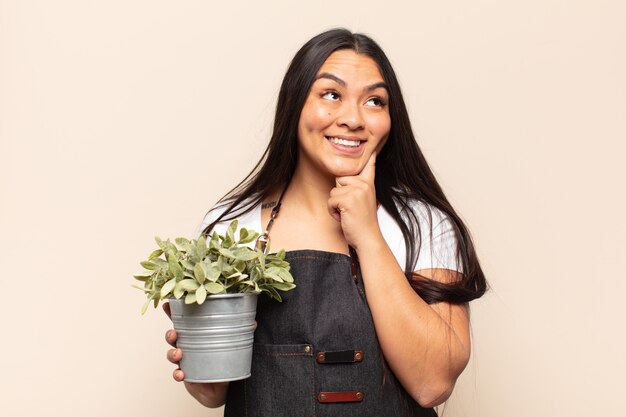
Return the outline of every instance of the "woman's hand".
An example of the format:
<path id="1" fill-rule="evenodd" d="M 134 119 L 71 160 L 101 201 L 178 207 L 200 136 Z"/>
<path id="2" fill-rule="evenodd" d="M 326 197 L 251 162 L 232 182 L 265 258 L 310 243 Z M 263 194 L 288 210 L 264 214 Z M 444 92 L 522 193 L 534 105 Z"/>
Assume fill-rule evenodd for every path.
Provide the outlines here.
<path id="1" fill-rule="evenodd" d="M 184 382 L 187 391 L 199 402 L 205 406 L 211 408 L 221 407 L 225 402 L 229 382 L 215 383 L 198 383 Z M 167 351 L 167 359 L 174 364 L 178 365 L 183 355 L 182 350 L 176 347 L 177 335 L 175 329 L 169 329 L 165 335 L 165 339 L 173 348 Z M 179 382 L 184 381 L 184 373 L 179 367 L 173 371 L 173 378 Z M 167 315 L 171 318 L 171 313 L 169 303 L 164 303 L 163 308 Z"/>
<path id="2" fill-rule="evenodd" d="M 358 250 L 360 242 L 366 242 L 374 237 L 383 238 L 378 223 L 376 194 L 374 182 L 375 176 L 375 170 L 376 152 L 374 151 L 361 172 L 356 176 L 336 177 L 336 187 L 331 190 L 327 205 L 330 215 L 341 223 L 344 236 L 349 245 Z"/>

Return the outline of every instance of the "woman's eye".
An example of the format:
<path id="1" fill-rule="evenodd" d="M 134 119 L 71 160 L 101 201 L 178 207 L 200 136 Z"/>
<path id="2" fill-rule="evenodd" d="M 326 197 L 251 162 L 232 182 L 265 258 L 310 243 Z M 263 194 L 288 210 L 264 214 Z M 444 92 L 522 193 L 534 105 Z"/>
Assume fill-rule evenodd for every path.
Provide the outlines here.
<path id="1" fill-rule="evenodd" d="M 370 106 L 379 107 L 383 107 L 386 103 L 380 98 L 376 97 L 372 97 L 366 101 L 366 105 Z"/>
<path id="2" fill-rule="evenodd" d="M 322 96 L 322 98 L 333 101 L 339 100 L 340 96 L 337 92 L 333 91 L 331 91 L 324 93 Z"/>

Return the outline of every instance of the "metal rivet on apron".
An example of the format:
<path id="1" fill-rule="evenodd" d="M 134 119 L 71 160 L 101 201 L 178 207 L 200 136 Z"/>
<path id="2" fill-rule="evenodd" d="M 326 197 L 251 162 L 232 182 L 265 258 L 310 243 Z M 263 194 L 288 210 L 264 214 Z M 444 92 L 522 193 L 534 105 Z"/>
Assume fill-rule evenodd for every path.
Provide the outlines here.
<path id="1" fill-rule="evenodd" d="M 357 399 L 361 400 L 363 397 L 363 393 L 359 391 L 359 392 L 356 393 L 356 395 Z"/>
<path id="2" fill-rule="evenodd" d="M 320 363 L 324 363 L 325 361 L 325 354 L 323 353 L 319 353 L 317 357 L 317 361 Z"/>
<path id="3" fill-rule="evenodd" d="M 319 395 L 320 402 L 321 401 L 325 401 L 326 399 L 326 395 L 322 393 L 322 394 Z"/>
<path id="4" fill-rule="evenodd" d="M 361 361 L 362 359 L 362 353 L 360 352 L 356 352 L 354 356 L 356 362 L 357 361 Z"/>
<path id="5" fill-rule="evenodd" d="M 311 347 L 307 345 L 308 346 L 305 346 L 304 350 L 306 353 L 310 353 L 311 351 Z"/>

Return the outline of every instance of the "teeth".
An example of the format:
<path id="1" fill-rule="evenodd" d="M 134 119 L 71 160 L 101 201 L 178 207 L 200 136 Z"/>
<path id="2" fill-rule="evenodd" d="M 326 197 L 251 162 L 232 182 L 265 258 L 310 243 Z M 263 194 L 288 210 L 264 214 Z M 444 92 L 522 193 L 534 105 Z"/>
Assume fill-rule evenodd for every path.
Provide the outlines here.
<path id="1" fill-rule="evenodd" d="M 327 139 L 336 144 L 353 147 L 357 147 L 361 144 L 359 140 L 349 140 L 338 138 L 332 137 L 330 137 Z"/>

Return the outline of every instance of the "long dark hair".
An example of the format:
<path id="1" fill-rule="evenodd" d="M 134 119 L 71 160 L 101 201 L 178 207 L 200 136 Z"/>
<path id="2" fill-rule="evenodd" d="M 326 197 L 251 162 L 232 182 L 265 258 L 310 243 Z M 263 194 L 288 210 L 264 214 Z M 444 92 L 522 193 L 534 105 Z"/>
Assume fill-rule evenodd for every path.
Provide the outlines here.
<path id="1" fill-rule="evenodd" d="M 261 158 L 247 177 L 219 201 L 218 206 L 226 205 L 223 213 L 205 229 L 205 233 L 211 230 L 218 221 L 235 218 L 250 211 L 268 195 L 282 189 L 290 182 L 298 160 L 297 129 L 301 112 L 310 89 L 320 68 L 330 54 L 338 50 L 351 50 L 371 57 L 377 64 L 388 90 L 391 127 L 387 142 L 377 157 L 375 183 L 377 199 L 399 225 L 406 243 L 406 261 L 405 275 L 417 293 L 428 303 L 444 301 L 455 304 L 465 303 L 483 295 L 487 287 L 469 232 L 445 196 L 416 142 L 397 78 L 387 57 L 375 41 L 363 34 L 352 33 L 345 29 L 334 29 L 322 33 L 312 38 L 296 53 L 285 75 L 279 92 L 272 135 L 269 144 Z M 450 283 L 443 283 L 420 276 L 413 272 L 420 246 L 420 228 L 416 213 L 410 207 L 410 200 L 419 200 L 442 211 L 449 218 L 458 243 L 456 257 L 462 272 L 460 280 Z"/>

